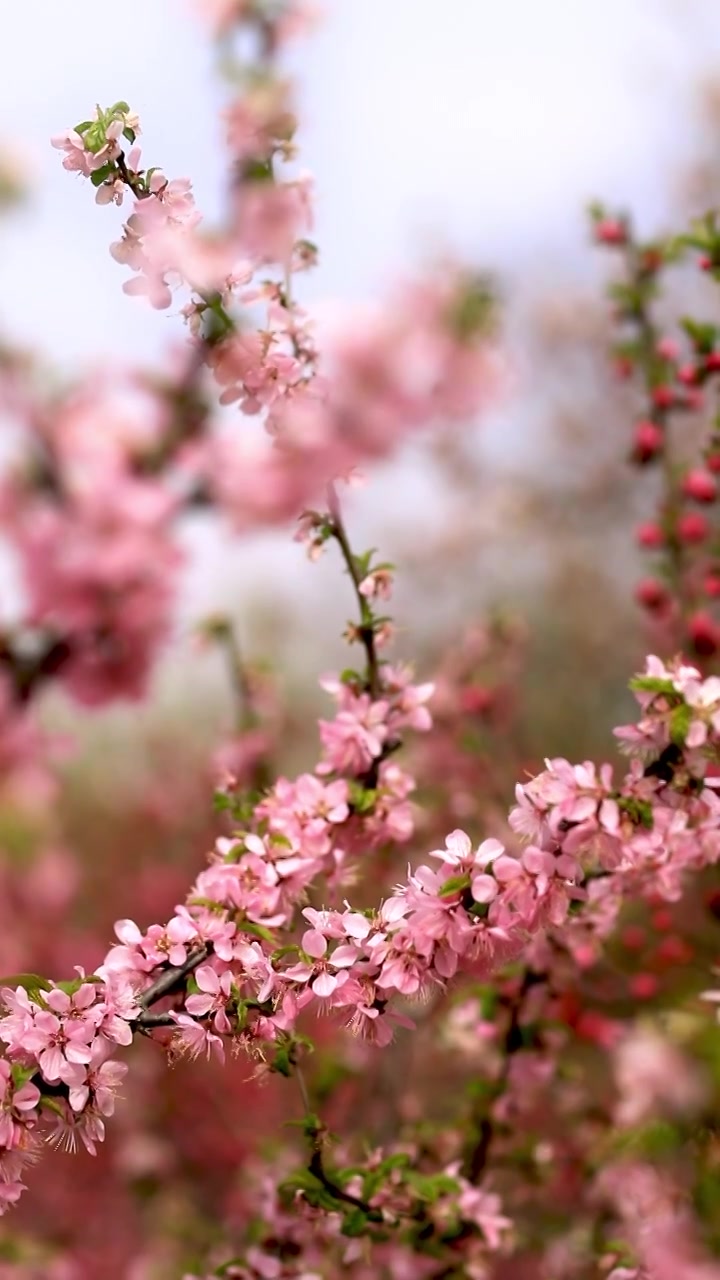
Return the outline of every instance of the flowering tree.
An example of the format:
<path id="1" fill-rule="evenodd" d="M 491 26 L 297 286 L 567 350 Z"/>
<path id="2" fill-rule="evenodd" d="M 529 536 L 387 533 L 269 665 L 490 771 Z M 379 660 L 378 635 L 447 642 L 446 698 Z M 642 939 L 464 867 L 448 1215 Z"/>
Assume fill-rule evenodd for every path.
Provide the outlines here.
<path id="1" fill-rule="evenodd" d="M 131 207 L 111 254 L 128 271 L 123 290 L 159 310 L 181 301 L 187 348 L 163 374 L 113 373 L 59 391 L 11 345 L 2 349 L 3 408 L 19 443 L 2 481 L 2 522 L 21 569 L 27 616 L 2 636 L 2 780 L 8 795 L 53 798 L 52 747 L 35 713 L 42 689 L 51 682 L 88 707 L 141 698 L 170 627 L 182 564 L 180 529 L 189 509 L 204 506 L 239 531 L 292 521 L 311 559 L 334 549 L 356 604 L 345 637 L 360 659 L 322 684 L 336 710 L 319 722 L 315 765 L 292 778 L 273 767 L 282 724 L 267 686 L 243 663 L 228 619 L 209 619 L 204 634 L 227 654 L 239 705 L 237 735 L 220 750 L 215 805 L 222 828 L 204 865 L 196 864 L 176 906 L 152 922 L 118 919 L 111 948 L 84 966 L 64 948 L 65 972 L 5 974 L 0 1021 L 0 1208 L 16 1206 L 44 1143 L 95 1154 L 109 1124 L 128 1124 L 133 1098 L 114 1116 L 117 1091 L 131 1089 L 139 1041 L 151 1041 L 153 1071 L 178 1055 L 195 1059 L 230 1099 L 239 1055 L 243 1079 L 278 1077 L 285 1086 L 273 1149 L 243 1165 L 241 1194 L 218 1209 L 201 1252 L 154 1240 L 132 1276 L 234 1276 L 249 1280 L 394 1277 L 609 1277 L 613 1280 L 711 1280 L 720 1275 L 716 1120 L 720 1064 L 709 986 L 716 896 L 698 928 L 699 905 L 720 854 L 720 680 L 714 674 L 720 570 L 713 519 L 720 446 L 716 424 L 675 450 L 674 416 L 703 413 L 720 363 L 720 330 L 688 318 L 672 332 L 653 316 L 663 267 L 698 250 L 704 272 L 720 276 L 720 235 L 714 215 L 667 243 L 638 243 L 627 218 L 593 210 L 595 238 L 621 253 L 624 274 L 613 286 L 619 372 L 639 383 L 631 463 L 663 462 L 657 518 L 638 529 L 638 542 L 658 557 L 658 572 L 636 592 L 654 626 L 653 655 L 631 683 L 637 718 L 615 731 L 625 766 L 553 759 L 517 788 L 508 814 L 498 767 L 512 715 L 522 633 L 511 623 L 478 626 L 443 655 L 434 683 L 421 682 L 391 653 L 393 565 L 352 547 L 342 497 L 357 467 L 388 455 L 421 430 L 466 425 L 501 389 L 492 297 L 485 277 L 447 261 L 331 331 L 323 341 L 296 296 L 296 277 L 313 266 L 310 181 L 295 168 L 295 115 L 282 52 L 309 19 L 296 0 L 205 0 L 203 11 L 221 43 L 232 93 L 225 115 L 230 170 L 225 223 L 207 231 L 188 182 L 142 162 L 139 118 L 120 100 L 52 140 L 67 169 L 85 178 L 98 204 Z M 25 1256 L 20 1245 L 7 1275 L 91 1276 L 107 1259 Z M 46 908 L 62 933 L 64 864 L 56 851 L 40 877 L 58 880 Z M 202 1095 L 184 1101 L 204 1118 Z M 296 1127 L 282 1143 L 281 1114 Z"/>

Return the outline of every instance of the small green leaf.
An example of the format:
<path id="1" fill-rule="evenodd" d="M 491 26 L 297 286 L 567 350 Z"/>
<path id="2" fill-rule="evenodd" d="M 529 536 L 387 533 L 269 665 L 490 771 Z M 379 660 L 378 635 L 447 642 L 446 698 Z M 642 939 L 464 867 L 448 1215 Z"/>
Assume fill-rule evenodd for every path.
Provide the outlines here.
<path id="1" fill-rule="evenodd" d="M 256 159 L 250 159 L 243 164 L 242 169 L 243 180 L 247 182 L 273 182 L 273 171 L 271 161 L 264 161 Z"/>
<path id="2" fill-rule="evenodd" d="M 446 880 L 439 890 L 439 897 L 452 897 L 460 893 L 470 887 L 471 880 L 468 872 L 463 874 L 452 876 Z"/>
<path id="3" fill-rule="evenodd" d="M 639 675 L 630 680 L 629 686 L 632 691 L 639 692 L 649 692 L 661 694 L 666 694 L 670 696 L 679 696 L 671 679 L 664 677 L 659 677 L 647 675 Z"/>
<path id="4" fill-rule="evenodd" d="M 450 319 L 454 331 L 458 339 L 462 342 L 470 340 L 480 335 L 489 333 L 493 326 L 495 314 L 494 296 L 491 284 L 487 277 L 480 276 L 468 281 L 452 308 Z"/>
<path id="5" fill-rule="evenodd" d="M 714 348 L 718 331 L 715 325 L 708 323 L 701 323 L 687 317 L 681 320 L 681 326 L 688 335 L 697 351 L 702 354 L 709 354 Z"/>
<path id="6" fill-rule="evenodd" d="M 358 672 L 350 668 L 345 668 L 340 675 L 340 681 L 345 684 L 352 685 L 362 683 L 362 677 Z"/>
<path id="7" fill-rule="evenodd" d="M 634 797 L 620 797 L 617 801 L 619 809 L 626 814 L 635 823 L 649 830 L 653 828 L 654 822 L 652 806 L 648 801 L 643 801 Z"/>
<path id="8" fill-rule="evenodd" d="M 368 1216 L 364 1210 L 358 1207 L 352 1209 L 344 1215 L 342 1226 L 341 1228 L 342 1234 L 350 1238 L 356 1238 L 366 1234 L 368 1227 Z"/>
<path id="9" fill-rule="evenodd" d="M 271 1071 L 282 1075 L 287 1078 L 290 1078 L 292 1071 L 292 1064 L 290 1058 L 290 1046 L 284 1042 L 277 1045 L 274 1056 L 270 1066 Z"/>
<path id="10" fill-rule="evenodd" d="M 377 790 L 373 788 L 367 788 L 361 783 L 356 780 L 350 780 L 348 784 L 348 790 L 350 805 L 355 812 L 361 814 L 366 814 L 373 811 L 377 801 Z"/>
<path id="11" fill-rule="evenodd" d="M 115 170 L 115 164 L 109 161 L 108 163 L 93 171 L 90 176 L 91 183 L 96 188 L 101 186 L 105 181 Z"/>
<path id="12" fill-rule="evenodd" d="M 275 942 L 275 937 L 269 929 L 255 922 L 247 920 L 242 920 L 237 922 L 237 929 L 240 931 L 261 939 L 271 944 Z"/>
<path id="13" fill-rule="evenodd" d="M 682 747 L 685 743 L 692 719 L 692 709 L 684 703 L 674 709 L 670 717 L 670 733 L 671 741 L 677 746 Z"/>
<path id="14" fill-rule="evenodd" d="M 106 139 L 105 128 L 101 121 L 97 121 L 92 123 L 90 127 L 85 133 L 84 138 L 86 149 L 94 154 L 100 151 L 106 144 Z"/>
<path id="15" fill-rule="evenodd" d="M 32 999 L 36 999 L 41 992 L 50 990 L 52 985 L 49 980 L 39 975 L 31 973 L 22 973 L 0 978 L 0 988 L 6 987 L 15 990 L 19 987 L 23 988 Z"/>

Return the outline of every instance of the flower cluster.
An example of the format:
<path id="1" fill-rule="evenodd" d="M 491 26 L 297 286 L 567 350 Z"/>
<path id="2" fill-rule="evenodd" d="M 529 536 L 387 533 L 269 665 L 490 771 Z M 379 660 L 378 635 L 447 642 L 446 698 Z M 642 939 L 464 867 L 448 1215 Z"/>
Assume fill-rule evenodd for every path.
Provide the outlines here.
<path id="1" fill-rule="evenodd" d="M 677 644 L 688 645 L 696 657 L 707 660 L 718 651 L 720 633 L 714 611 L 720 588 L 715 542 L 717 530 L 713 512 L 718 494 L 717 473 L 720 466 L 720 441 L 715 420 L 703 427 L 695 461 L 689 462 L 675 424 L 688 434 L 682 417 L 703 415 L 712 383 L 720 371 L 720 329 L 713 323 L 683 318 L 677 337 L 661 330 L 654 314 L 663 269 L 689 250 L 700 252 L 700 267 L 711 271 L 717 230 L 711 217 L 696 225 L 689 234 L 664 242 L 642 243 L 635 238 L 629 218 L 610 216 L 598 206 L 593 211 L 596 241 L 611 248 L 622 258 L 624 276 L 613 284 L 614 313 L 620 332 L 613 351 L 619 373 L 624 379 L 636 374 L 644 397 L 643 409 L 635 421 L 630 458 L 639 467 L 663 464 L 663 490 L 656 517 L 642 522 L 636 530 L 636 543 L 653 557 L 657 571 L 638 582 L 635 597 L 648 614 Z"/>
<path id="2" fill-rule="evenodd" d="M 174 1042 L 191 1054 L 222 1053 L 225 1040 L 241 1045 L 279 1070 L 292 1070 L 298 1016 L 306 1007 L 335 1011 L 350 1028 L 378 1044 L 387 1045 L 397 1024 L 410 1025 L 401 1003 L 447 984 L 461 968 L 484 975 L 521 952 L 540 931 L 553 931 L 579 954 L 591 938 L 604 938 L 625 893 L 640 883 L 673 899 L 686 872 L 719 860 L 718 798 L 706 782 L 707 763 L 720 744 L 720 683 L 680 664 L 665 666 L 651 657 L 646 675 L 633 682 L 642 713 L 638 726 L 619 731 L 633 757 L 626 780 L 614 789 L 610 769 L 550 760 L 546 772 L 520 787 L 510 823 L 534 842 L 515 854 L 492 838 L 475 848 L 465 832 L 451 832 L 443 849 L 430 853 L 436 865 L 420 865 L 379 907 L 368 909 L 301 907 L 302 931 L 297 941 L 281 942 L 295 928 L 297 908 L 321 873 L 331 876 L 342 861 L 342 830 L 350 818 L 352 784 L 338 775 L 325 782 L 322 773 L 279 782 L 257 806 L 251 829 L 220 840 L 207 867 L 168 923 L 142 930 L 130 920 L 116 925 L 118 940 L 92 978 L 63 989 L 5 991 L 6 1016 L 0 1027 L 10 1063 L 22 1066 L 22 1083 L 50 1089 L 49 1100 L 20 1110 L 9 1151 L 15 1151 L 38 1120 L 38 1104 L 60 1112 L 57 1123 L 92 1141 L 102 1136 L 101 1108 L 110 1104 L 103 1083 L 116 1075 L 105 1062 L 112 1043 L 128 1043 L 134 1028 L 174 1027 Z M 401 689 L 402 712 L 394 711 L 391 698 L 381 707 L 385 723 L 427 725 L 421 706 L 426 695 L 394 676 L 389 686 Z M 342 765 L 365 768 L 383 748 L 380 715 L 370 737 L 363 703 L 353 739 L 365 744 L 366 752 L 343 749 Z M 169 992 L 176 998 L 168 1013 L 153 1016 L 146 1010 Z"/>
<path id="3" fill-rule="evenodd" d="M 233 95 L 223 115 L 231 172 L 225 218 L 209 232 L 188 181 L 143 164 L 139 119 L 122 100 L 54 140 L 66 168 L 90 182 L 100 205 L 132 205 L 111 255 L 131 272 L 123 287 L 163 311 L 178 297 L 188 340 L 165 376 L 88 374 L 80 385 L 51 395 L 17 353 L 0 351 L 0 402 L 21 444 L 0 485 L 0 516 L 20 564 L 27 615 L 0 636 L 1 774 L 37 797 L 44 781 L 36 760 L 45 748 L 29 706 L 41 685 L 55 678 L 82 704 L 142 695 L 171 625 L 182 563 L 180 524 L 191 507 L 212 507 L 240 530 L 301 515 L 296 537 L 314 560 L 331 541 L 338 546 L 357 606 L 344 636 L 362 653 L 360 666 L 322 680 L 335 712 L 319 721 L 319 759 L 296 776 L 272 777 L 269 723 L 225 617 L 208 621 L 204 633 L 226 649 L 238 707 L 234 739 L 215 758 L 223 774 L 207 865 L 173 881 L 172 897 L 135 900 L 137 919 L 117 919 L 113 946 L 63 982 L 24 972 L 0 981 L 0 1214 L 17 1202 L 43 1141 L 95 1155 L 128 1070 L 117 1054 L 142 1035 L 168 1054 L 218 1060 L 242 1050 L 258 1078 L 293 1077 L 303 1102 L 304 1163 L 282 1151 L 223 1201 L 239 1246 L 183 1265 L 242 1280 L 317 1280 L 329 1276 L 486 1280 L 504 1272 L 625 1280 L 717 1280 L 717 1156 L 711 1080 L 720 1081 L 714 1025 L 692 974 L 682 1012 L 660 1007 L 679 971 L 701 955 L 694 919 L 680 919 L 688 881 L 714 918 L 720 910 L 710 877 L 720 861 L 720 678 L 702 670 L 718 650 L 716 532 L 720 439 L 715 421 L 697 458 L 675 465 L 675 415 L 702 415 L 708 385 L 720 368 L 720 329 L 686 320 L 677 339 L 656 327 L 653 307 L 661 270 L 683 248 L 702 252 L 702 270 L 720 279 L 720 229 L 714 215 L 677 243 L 638 243 L 627 219 L 594 210 L 596 239 L 621 254 L 626 276 L 612 291 L 622 332 L 615 354 L 623 374 L 640 373 L 644 391 L 629 452 L 633 466 L 664 462 L 661 511 L 637 531 L 640 546 L 661 556 L 658 574 L 637 589 L 645 609 L 700 661 L 650 659 L 633 684 L 638 721 L 615 730 L 626 767 L 554 758 L 517 786 L 512 811 L 497 767 L 515 694 L 519 630 L 502 625 L 474 630 L 441 666 L 437 706 L 444 727 L 428 751 L 397 757 L 410 733 L 430 737 L 432 687 L 390 656 L 393 565 L 351 550 L 337 491 L 361 462 L 385 457 L 427 425 L 465 422 L 498 384 L 490 292 L 486 279 L 449 263 L 395 291 L 386 307 L 359 309 L 322 330 L 294 297 L 295 279 L 314 264 L 310 177 L 295 167 L 297 118 L 281 54 L 310 16 L 300 0 L 204 0 L 200 10 L 221 39 Z M 58 926 L 69 898 L 64 853 L 53 847 L 3 907 L 8 917 L 32 899 L 61 942 L 57 970 L 75 963 L 74 936 Z M 705 1239 L 696 1231 L 682 1179 L 690 1148 L 700 1170 L 691 1195 L 704 1214 Z M 336 1024 L 350 1032 L 305 1080 L 306 1060 Z M 147 1146 L 127 1158 L 128 1180 L 168 1168 Z M 344 1108 L 363 1116 L 363 1143 L 331 1137 Z M 435 1047 L 448 1047 L 442 1091 L 437 1090 Z M 178 828 L 184 819 L 175 795 L 159 797 Z M 621 1012 L 628 997 L 644 1002 L 645 1020 Z M 392 861 L 413 837 L 406 876 Z M 415 809 L 415 790 L 430 795 L 430 813 Z M 615 928 L 628 901 L 636 914 Z M 334 1111 L 326 1126 L 312 1107 Z M 217 1079 L 201 1061 L 197 1079 Z"/>
<path id="4" fill-rule="evenodd" d="M 510 1243 L 512 1223 L 503 1212 L 500 1197 L 489 1189 L 472 1185 L 462 1174 L 456 1162 L 438 1170 L 425 1168 L 418 1144 L 407 1143 L 390 1150 L 374 1149 L 363 1161 L 351 1163 L 328 1174 L 324 1166 L 321 1146 L 317 1146 L 314 1169 L 294 1169 L 277 1184 L 267 1173 L 250 1186 L 246 1214 L 262 1220 L 263 1234 L 244 1247 L 240 1256 L 206 1276 L 228 1275 L 241 1280 L 320 1280 L 330 1259 L 355 1280 L 369 1280 L 379 1274 L 433 1276 L 441 1258 L 463 1266 L 467 1276 L 481 1280 L 493 1255 L 504 1256 Z M 361 1238 L 357 1229 L 364 1224 L 368 1232 Z"/>
<path id="5" fill-rule="evenodd" d="M 57 985 L 42 982 L 2 991 L 4 1013 L 0 1021 L 0 1037 L 5 1045 L 7 1057 L 0 1061 L 0 1087 L 2 1091 L 2 1118 L 0 1170 L 0 1205 L 3 1210 L 16 1201 L 24 1188 L 20 1180 L 23 1167 L 37 1157 L 39 1144 L 36 1131 L 42 1120 L 48 1139 L 73 1152 L 79 1139 L 93 1155 L 98 1141 L 104 1140 L 105 1119 L 113 1114 L 116 1094 L 128 1067 L 111 1059 L 116 1046 L 132 1042 L 131 1019 L 140 1011 L 133 998 L 116 997 L 110 985 L 81 977 L 74 982 Z"/>

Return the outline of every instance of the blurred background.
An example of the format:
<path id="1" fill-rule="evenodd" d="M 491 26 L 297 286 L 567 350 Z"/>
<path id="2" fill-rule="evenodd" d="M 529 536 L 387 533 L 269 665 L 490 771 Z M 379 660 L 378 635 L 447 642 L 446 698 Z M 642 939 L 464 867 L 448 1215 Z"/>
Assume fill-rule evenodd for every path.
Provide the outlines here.
<path id="1" fill-rule="evenodd" d="M 584 207 L 595 195 L 633 210 L 641 232 L 651 234 L 704 204 L 714 176 L 719 99 L 720 16 L 708 0 L 610 0 L 602 6 L 565 0 L 516 0 L 498 8 L 487 0 L 453 0 L 441 11 L 429 0 L 327 4 L 314 34 L 293 50 L 302 103 L 302 161 L 316 178 L 319 269 L 301 282 L 312 304 L 377 296 L 400 274 L 448 247 L 497 275 L 503 301 L 509 360 L 508 392 L 473 438 L 415 450 L 391 467 L 353 500 L 352 524 L 400 561 L 403 610 L 412 608 L 408 593 L 428 590 L 423 571 L 431 572 L 446 608 L 470 614 L 492 597 L 541 596 L 550 620 L 567 599 L 568 576 L 574 602 L 595 594 L 594 577 L 610 568 L 609 605 L 617 582 L 624 600 L 629 564 L 628 539 L 606 543 L 610 515 L 617 531 L 642 496 L 623 466 L 625 419 L 609 389 L 603 357 L 607 320 L 601 293 L 607 263 L 589 247 Z M 16 163 L 29 185 L 28 200 L 3 228 L 1 318 L 16 340 L 45 350 L 66 369 L 159 358 L 183 335 L 180 316 L 153 312 L 122 293 L 120 271 L 107 252 L 124 211 L 95 207 L 81 181 L 63 172 L 48 137 L 84 116 L 93 104 L 125 97 L 142 116 L 146 163 L 160 163 L 169 175 L 191 175 L 199 206 L 211 221 L 221 202 L 223 153 L 218 114 L 224 90 L 214 73 L 214 54 L 190 4 L 128 0 L 119 14 L 79 0 L 69 15 L 48 2 L 32 0 L 9 15 L 0 60 L 0 90 L 8 164 Z M 295 610 L 294 627 L 262 632 L 261 645 L 292 643 L 294 662 L 307 653 L 299 599 L 321 607 L 336 578 L 336 565 L 308 566 L 284 533 L 222 544 L 199 520 L 189 532 L 197 553 L 179 626 L 233 595 L 249 634 L 281 608 Z M 320 663 L 332 624 L 312 636 L 312 666 Z M 462 600 L 449 584 L 448 555 L 462 572 Z M 430 541 L 447 565 L 440 584 L 429 554 Z M 407 515 L 422 510 L 422 530 Z"/>
<path id="2" fill-rule="evenodd" d="M 666 231 L 716 202 L 720 169 L 720 11 L 713 0 L 509 0 L 345 0 L 327 1 L 316 31 L 293 51 L 302 107 L 302 162 L 315 176 L 320 267 L 301 282 L 308 306 L 382 296 L 398 275 L 449 249 L 495 276 L 500 296 L 506 372 L 504 393 L 477 429 L 423 440 L 350 493 L 346 517 L 356 548 L 372 544 L 397 565 L 398 655 L 415 660 L 420 678 L 470 679 L 478 697 L 476 755 L 460 797 L 446 797 L 448 816 L 498 824 L 516 777 L 546 755 L 609 755 L 611 728 L 630 714 L 624 683 L 648 645 L 631 593 L 641 565 L 632 530 L 653 509 L 655 481 L 627 465 L 635 393 L 610 375 L 606 259 L 592 247 L 585 211 L 593 197 L 632 211 L 642 235 Z M 192 517 L 182 533 L 191 554 L 174 639 L 158 669 L 148 705 L 86 713 L 49 692 L 42 713 L 53 733 L 72 736 L 51 810 L 0 814 L 2 968 L 56 972 L 99 961 L 116 917 L 162 918 L 197 867 L 218 826 L 210 807 L 213 768 L 233 726 L 226 666 L 217 652 L 197 644 L 197 624 L 218 608 L 232 615 L 248 668 L 273 672 L 264 691 L 275 768 L 310 767 L 315 757 L 315 713 L 328 710 L 315 677 L 345 659 L 340 637 L 353 603 L 333 552 L 311 565 L 289 530 L 233 538 L 207 516 Z M 180 315 L 155 312 L 122 292 L 123 273 L 107 252 L 126 211 L 96 205 L 82 180 L 64 172 L 48 139 L 101 105 L 124 97 L 142 118 L 144 162 L 192 179 L 198 204 L 211 222 L 220 210 L 224 159 L 218 115 L 224 96 L 205 31 L 190 6 L 175 0 L 128 0 L 121 6 L 28 0 L 4 14 L 0 67 L 3 172 L 27 191 L 0 226 L 0 327 L 13 342 L 39 351 L 68 375 L 111 364 L 162 364 L 184 333 Z M 215 1229 L 202 1214 L 216 1197 L 232 1212 L 232 1179 L 253 1135 L 245 1063 L 221 1075 L 183 1065 L 170 1075 L 152 1046 L 144 1046 L 113 1136 L 98 1163 L 78 1155 L 71 1179 L 61 1157 L 44 1163 L 7 1239 L 7 1273 L 85 1280 L 99 1274 L 98 1261 L 131 1280 L 159 1276 L 179 1237 L 201 1251 Z M 2 556 L 2 618 L 13 616 L 22 604 L 10 554 Z M 73 1222 L 83 1196 L 92 1197 L 94 1224 L 80 1243 Z M 267 1088 L 261 1097 L 266 1128 L 281 1104 Z M 205 1120 L 201 1134 L 190 1122 L 200 1096 Z"/>

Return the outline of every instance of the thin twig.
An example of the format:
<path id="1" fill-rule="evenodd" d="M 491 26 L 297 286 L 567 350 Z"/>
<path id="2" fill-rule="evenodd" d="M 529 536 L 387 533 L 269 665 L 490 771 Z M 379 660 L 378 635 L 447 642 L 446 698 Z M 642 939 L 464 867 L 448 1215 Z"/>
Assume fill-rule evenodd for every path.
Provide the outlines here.
<path id="1" fill-rule="evenodd" d="M 144 1011 L 181 985 L 185 978 L 197 968 L 209 956 L 209 949 L 208 945 L 203 945 L 199 950 L 190 955 L 182 965 L 170 967 L 162 973 L 140 997 L 139 1002 Z"/>
<path id="2" fill-rule="evenodd" d="M 328 485 L 328 505 L 332 523 L 332 534 L 339 546 L 350 577 L 352 581 L 360 612 L 360 624 L 358 632 L 366 653 L 368 691 L 374 701 L 378 698 L 380 691 L 380 674 L 379 663 L 375 645 L 375 634 L 370 611 L 366 599 L 360 590 L 361 580 L 343 521 L 338 497 L 333 483 Z"/>

